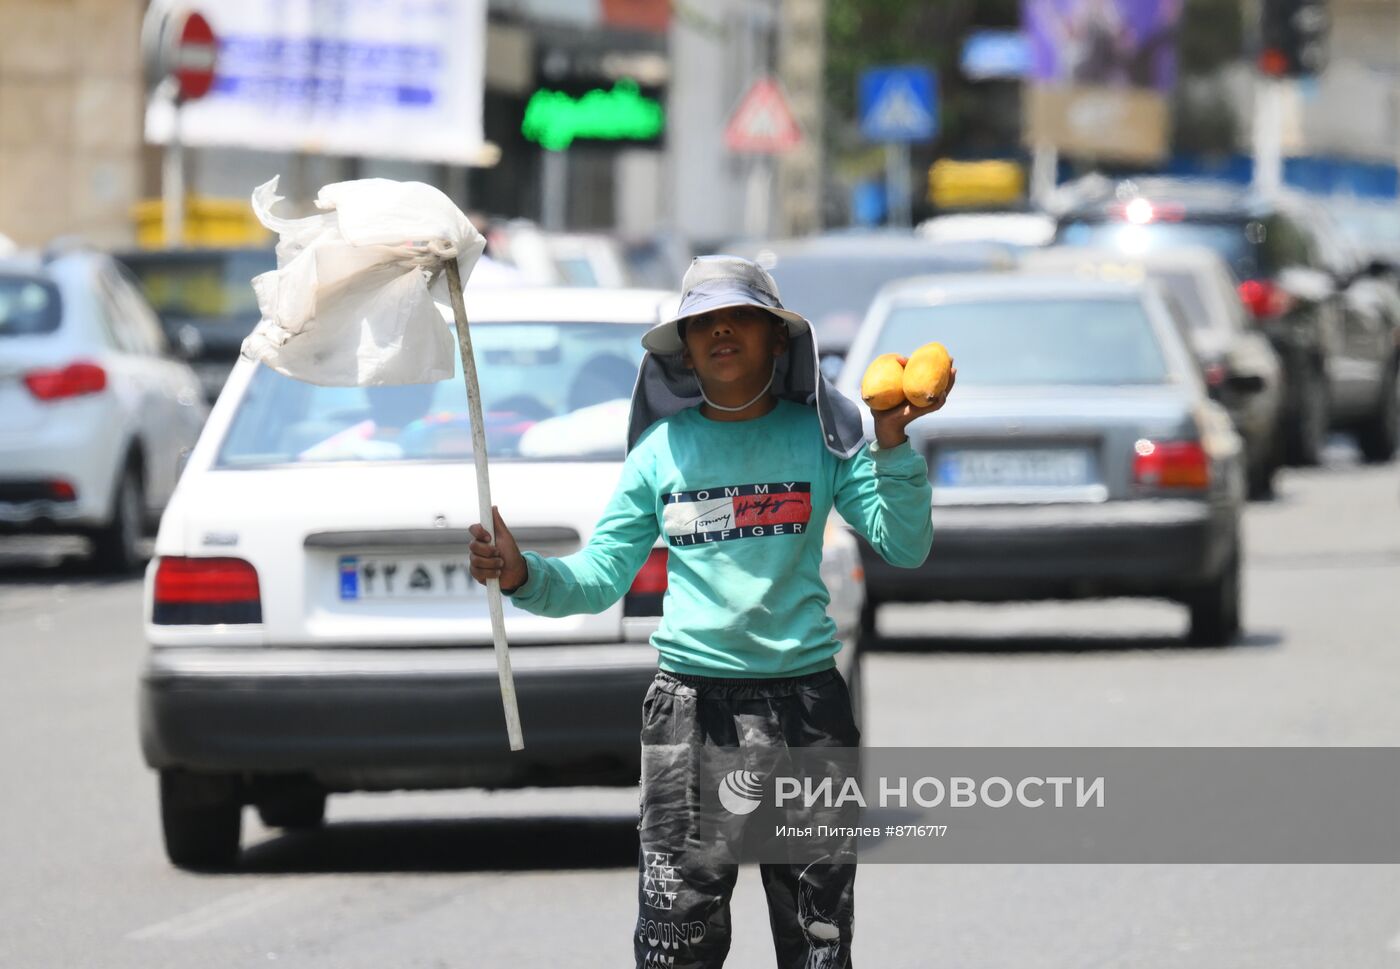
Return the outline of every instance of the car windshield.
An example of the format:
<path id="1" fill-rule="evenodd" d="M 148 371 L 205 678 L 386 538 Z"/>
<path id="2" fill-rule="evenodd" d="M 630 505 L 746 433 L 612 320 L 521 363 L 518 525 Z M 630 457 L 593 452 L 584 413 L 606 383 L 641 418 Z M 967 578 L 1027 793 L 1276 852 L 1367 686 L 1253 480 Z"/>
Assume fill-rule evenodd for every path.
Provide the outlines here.
<path id="1" fill-rule="evenodd" d="M 1144 308 L 1136 298 L 1055 298 L 1039 297 L 896 307 L 883 323 L 871 358 L 886 353 L 908 354 L 931 340 L 944 343 L 956 361 L 959 386 L 1082 385 L 1150 384 L 1167 382 L 1168 370 L 1158 339 Z"/>
<path id="2" fill-rule="evenodd" d="M 29 276 L 0 274 L 0 337 L 41 335 L 57 330 L 61 316 L 61 303 L 58 291 L 51 283 Z"/>
<path id="3" fill-rule="evenodd" d="M 911 257 L 881 259 L 846 259 L 835 256 L 794 256 L 781 258 L 769 269 L 779 288 L 783 305 L 805 315 L 815 327 L 818 346 L 842 348 L 850 345 L 875 295 L 885 284 L 901 278 L 939 272 L 951 272 L 986 268 L 970 261 L 951 261 L 945 258 Z"/>
<path id="4" fill-rule="evenodd" d="M 639 339 L 648 327 L 634 324 L 530 322 L 471 324 L 471 337 L 481 391 L 487 449 L 491 460 L 623 460 L 631 395 L 644 352 Z M 302 383 L 260 366 L 241 399 L 216 464 L 225 468 L 354 461 L 455 460 L 472 457 L 472 445 L 467 396 L 458 361 L 455 378 L 432 384 L 370 387 L 323 387 Z"/>
<path id="5" fill-rule="evenodd" d="M 1158 222 L 1142 225 L 1119 221 L 1097 222 L 1080 221 L 1062 225 L 1056 240 L 1059 244 L 1110 248 L 1132 255 L 1187 246 L 1203 246 L 1216 252 L 1229 263 L 1238 279 L 1250 279 L 1261 275 L 1253 246 L 1248 242 L 1243 223 L 1219 222 Z"/>
<path id="6" fill-rule="evenodd" d="M 1340 206 L 1332 210 L 1333 216 L 1351 236 L 1367 248 L 1400 252 L 1400 205 L 1378 203 L 1370 206 Z"/>
<path id="7" fill-rule="evenodd" d="M 122 260 L 136 277 L 169 333 L 186 323 L 207 328 L 233 327 L 245 334 L 258 322 L 260 315 L 255 294 L 250 284 L 253 277 L 277 268 L 274 250 L 269 249 L 223 252 L 165 254 L 157 252 L 134 254 Z"/>
<path id="8" fill-rule="evenodd" d="M 1151 278 L 1159 283 L 1171 297 L 1175 299 L 1190 326 L 1196 330 L 1208 330 L 1228 321 L 1213 319 L 1206 305 L 1200 279 L 1193 273 L 1186 271 L 1159 271 L 1155 270 L 1150 273 Z"/>

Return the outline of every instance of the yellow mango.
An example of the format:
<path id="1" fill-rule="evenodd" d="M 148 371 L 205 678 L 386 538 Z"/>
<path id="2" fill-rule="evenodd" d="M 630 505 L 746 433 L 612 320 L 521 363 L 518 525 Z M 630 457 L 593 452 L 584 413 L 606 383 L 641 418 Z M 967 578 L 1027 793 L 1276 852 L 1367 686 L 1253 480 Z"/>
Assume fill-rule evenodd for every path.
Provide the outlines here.
<path id="1" fill-rule="evenodd" d="M 888 353 L 879 356 L 872 360 L 862 377 L 861 388 L 862 399 L 874 410 L 886 410 L 906 403 L 904 388 L 904 367 L 898 354 Z"/>
<path id="2" fill-rule="evenodd" d="M 909 358 L 903 369 L 902 392 L 908 401 L 918 407 L 924 407 L 943 395 L 947 391 L 951 377 L 952 359 L 945 346 L 937 342 L 930 342 L 918 348 Z"/>

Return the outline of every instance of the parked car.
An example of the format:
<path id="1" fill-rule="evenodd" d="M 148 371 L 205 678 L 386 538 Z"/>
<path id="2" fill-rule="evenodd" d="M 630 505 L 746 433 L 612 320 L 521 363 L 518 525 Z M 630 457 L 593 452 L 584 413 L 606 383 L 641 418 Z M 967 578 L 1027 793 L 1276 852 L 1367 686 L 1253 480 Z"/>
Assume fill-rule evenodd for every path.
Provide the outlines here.
<path id="1" fill-rule="evenodd" d="M 934 339 L 947 345 L 958 367 L 958 389 L 939 413 L 914 420 L 906 434 L 928 460 L 933 486 L 934 543 L 930 556 L 918 570 L 889 569 L 862 539 L 869 625 L 880 602 L 997 601 L 1115 596 L 1166 597 L 1189 607 L 1189 640 L 1205 644 L 1228 644 L 1240 630 L 1241 515 L 1245 490 L 1243 445 L 1224 408 L 1210 399 L 1195 362 L 1157 287 L 1141 283 L 1016 274 L 904 280 L 884 289 L 853 346 L 837 387 L 855 397 L 867 363 L 885 352 L 906 354 Z"/>
<path id="2" fill-rule="evenodd" d="M 784 305 L 798 308 L 813 324 L 824 371 L 835 374 L 880 287 L 896 279 L 924 274 L 1011 270 L 1016 266 L 1013 248 L 995 243 L 931 243 L 909 234 L 857 233 L 833 233 L 796 240 L 737 244 L 726 250 L 756 260 L 772 274 L 780 289 Z"/>
<path id="3" fill-rule="evenodd" d="M 631 273 L 623 242 L 602 233 L 565 233 L 546 231 L 527 219 L 513 219 L 494 223 L 490 228 L 490 249 L 492 256 L 518 269 L 529 283 L 548 286 L 623 288 L 631 285 Z"/>
<path id="4" fill-rule="evenodd" d="M 1392 460 L 1400 443 L 1400 284 L 1396 265 L 1382 256 L 1370 256 L 1335 218 L 1327 206 L 1309 197 L 1302 202 L 1313 214 L 1311 221 L 1322 263 L 1340 285 L 1347 322 L 1345 333 L 1347 374 L 1350 396 L 1336 424 L 1352 433 L 1365 461 L 1382 464 Z"/>
<path id="5" fill-rule="evenodd" d="M 1054 247 L 1026 252 L 1021 266 L 1031 272 L 1062 272 L 1081 277 L 1150 280 L 1163 288 L 1167 304 L 1194 351 L 1211 396 L 1226 407 L 1245 442 L 1250 497 L 1266 497 L 1272 494 L 1274 476 L 1282 460 L 1283 410 L 1282 368 L 1275 349 L 1248 319 L 1228 265 L 1213 251 L 1200 246 L 1154 251 L 1135 258 L 1110 250 L 1097 250 L 1075 247 Z"/>
<path id="6" fill-rule="evenodd" d="M 695 254 L 689 243 L 679 234 L 669 231 L 658 231 L 651 234 L 626 237 L 620 240 L 626 262 L 627 272 L 632 284 L 636 286 L 667 289 L 679 285 Z"/>
<path id="7" fill-rule="evenodd" d="M 921 223 L 917 230 L 922 237 L 935 242 L 998 242 L 1021 248 L 1033 248 L 1047 245 L 1053 239 L 1056 228 L 1055 219 L 1047 213 L 1032 211 L 1007 211 L 1001 212 L 954 213 L 936 216 Z"/>
<path id="8" fill-rule="evenodd" d="M 522 753 L 508 750 L 485 589 L 468 576 L 468 526 L 479 518 L 465 393 L 461 378 L 423 386 L 348 388 L 312 387 L 242 359 L 214 410 L 161 526 L 145 589 L 148 654 L 140 684 L 140 739 L 146 762 L 158 771 L 167 856 L 178 866 L 216 866 L 231 862 L 238 852 L 243 805 L 254 804 L 267 825 L 299 827 L 321 823 L 328 793 L 360 790 L 638 783 L 638 715 L 658 662 L 648 639 L 657 627 L 667 580 L 667 546 L 659 542 L 622 601 L 598 614 L 546 619 L 503 603 L 525 740 Z M 558 556 L 587 543 L 617 483 L 624 454 L 630 399 L 642 353 L 640 334 L 674 310 L 676 297 L 663 291 L 535 289 L 467 291 L 490 455 L 492 495 L 521 547 Z M 833 515 L 821 563 L 842 648 L 836 662 L 859 697 L 858 636 L 862 589 L 857 545 Z"/>
<path id="9" fill-rule="evenodd" d="M 259 321 L 260 313 L 251 281 L 254 277 L 277 268 L 275 252 L 272 248 L 230 247 L 135 250 L 118 253 L 117 258 L 132 272 L 159 316 L 168 340 L 191 364 L 199 376 L 205 397 L 212 403 L 216 399 L 239 354 L 242 342 Z"/>
<path id="10" fill-rule="evenodd" d="M 1276 346 L 1286 371 L 1286 457 L 1294 464 L 1318 464 L 1330 427 L 1354 432 L 1369 458 L 1387 461 L 1395 446 L 1386 429 L 1397 424 L 1397 395 L 1394 391 L 1397 350 L 1394 334 L 1373 314 L 1358 312 L 1348 293 L 1357 286 L 1365 288 L 1375 271 L 1340 255 L 1324 236 L 1325 228 L 1317 208 L 1292 195 L 1264 196 L 1237 187 L 1205 185 L 1171 178 L 1114 184 L 1096 194 L 1085 189 L 1060 217 L 1056 241 L 1062 244 L 1110 247 L 1136 254 L 1188 244 L 1206 245 L 1226 258 L 1240 282 L 1239 292 L 1255 322 Z"/>
<path id="11" fill-rule="evenodd" d="M 146 527 L 155 520 L 175 486 L 182 454 L 194 446 L 205 416 L 198 380 L 187 365 L 171 356 L 155 315 L 133 283 L 107 255 L 72 249 L 45 259 L 15 256 L 0 262 L 0 532 L 84 535 L 91 540 L 94 565 L 107 571 L 126 572 L 140 564 Z"/>

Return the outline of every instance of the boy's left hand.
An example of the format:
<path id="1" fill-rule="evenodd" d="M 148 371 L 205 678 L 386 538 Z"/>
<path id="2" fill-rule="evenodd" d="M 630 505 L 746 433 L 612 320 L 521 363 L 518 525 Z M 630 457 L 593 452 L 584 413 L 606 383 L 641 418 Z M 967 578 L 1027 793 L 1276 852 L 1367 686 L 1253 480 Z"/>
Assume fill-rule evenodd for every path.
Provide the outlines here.
<path id="1" fill-rule="evenodd" d="M 905 427 L 914 420 L 922 416 L 935 412 L 943 407 L 955 384 L 957 370 L 954 366 L 950 372 L 950 380 L 947 388 L 942 395 L 925 406 L 919 407 L 907 401 L 900 405 L 886 410 L 871 410 L 874 419 L 876 439 L 882 449 L 896 446 L 906 441 Z M 907 358 L 900 356 L 900 364 L 907 364 Z"/>

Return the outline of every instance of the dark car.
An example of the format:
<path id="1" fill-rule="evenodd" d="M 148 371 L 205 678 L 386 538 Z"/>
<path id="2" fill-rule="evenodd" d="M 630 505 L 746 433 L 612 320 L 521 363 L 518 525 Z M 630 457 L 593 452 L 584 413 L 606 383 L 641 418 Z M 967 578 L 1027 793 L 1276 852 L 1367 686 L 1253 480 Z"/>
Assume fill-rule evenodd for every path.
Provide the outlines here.
<path id="1" fill-rule="evenodd" d="M 1393 324 L 1357 307 L 1382 298 L 1364 294 L 1377 283 L 1378 269 L 1338 249 L 1317 206 L 1290 195 L 1265 196 L 1247 189 L 1169 179 L 1117 183 L 1081 196 L 1060 215 L 1055 239 L 1059 244 L 1109 247 L 1136 254 L 1185 245 L 1204 245 L 1226 258 L 1239 281 L 1239 294 L 1255 322 L 1277 348 L 1287 376 L 1283 431 L 1287 459 L 1294 464 L 1318 464 L 1330 428 L 1354 432 L 1368 460 L 1388 461 L 1395 451 L 1397 346 Z"/>
<path id="2" fill-rule="evenodd" d="M 891 568 L 861 540 L 866 582 L 865 631 L 873 631 L 874 607 L 882 602 L 1003 601 L 1121 596 L 1168 598 L 1188 605 L 1192 642 L 1225 645 L 1240 629 L 1241 517 L 1245 488 L 1242 442 L 1224 408 L 1209 398 L 1197 364 L 1156 285 L 1026 274 L 918 278 L 894 283 L 880 295 L 836 385 L 854 397 L 867 362 L 885 353 L 909 354 L 929 340 L 945 343 L 958 365 L 958 388 L 940 413 L 916 419 L 906 430 L 913 447 L 926 455 L 932 484 L 933 550 L 925 563 L 915 569 Z"/>
<path id="3" fill-rule="evenodd" d="M 272 248 L 145 249 L 116 254 L 118 259 L 134 274 L 155 309 L 170 342 L 194 367 L 208 401 L 216 399 L 239 355 L 242 341 L 258 323 L 260 315 L 251 281 L 257 275 L 277 268 L 275 252 Z"/>
<path id="4" fill-rule="evenodd" d="M 986 242 L 937 243 L 906 234 L 864 232 L 832 233 L 798 240 L 739 244 L 727 250 L 757 261 L 771 272 L 779 287 L 784 305 L 806 315 L 813 325 L 824 370 L 833 375 L 850 346 L 876 294 L 887 283 L 901 278 L 929 274 L 1011 270 L 1016 264 L 1014 249 L 1006 244 Z"/>
<path id="5" fill-rule="evenodd" d="M 1250 324 L 1237 292 L 1237 282 L 1219 254 L 1203 247 L 1164 250 L 1134 258 L 1116 252 L 1073 247 L 1051 247 L 1026 252 L 1022 265 L 1029 271 L 1055 271 L 1084 277 L 1147 279 L 1162 286 L 1168 307 L 1194 351 L 1211 396 L 1225 406 L 1246 444 L 1250 497 L 1265 498 L 1272 494 L 1274 477 L 1283 456 L 1279 428 L 1283 403 L 1282 368 L 1276 351 L 1265 336 Z"/>

